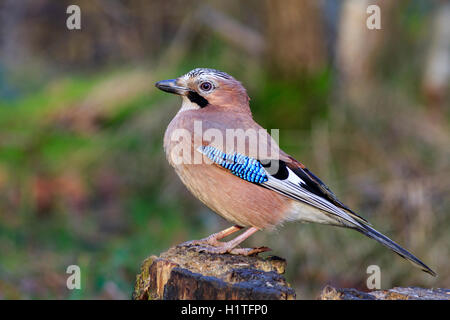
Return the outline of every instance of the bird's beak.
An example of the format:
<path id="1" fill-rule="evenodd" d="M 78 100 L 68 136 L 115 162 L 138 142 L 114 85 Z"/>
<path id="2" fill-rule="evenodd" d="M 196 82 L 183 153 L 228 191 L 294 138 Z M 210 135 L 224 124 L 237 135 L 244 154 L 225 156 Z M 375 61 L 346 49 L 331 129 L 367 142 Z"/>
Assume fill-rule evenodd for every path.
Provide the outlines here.
<path id="1" fill-rule="evenodd" d="M 163 80 L 156 83 L 155 84 L 156 87 L 161 90 L 166 92 L 175 94 L 180 95 L 186 95 L 189 91 L 189 89 L 184 87 L 180 86 L 177 85 L 177 79 L 172 79 L 168 80 Z"/>

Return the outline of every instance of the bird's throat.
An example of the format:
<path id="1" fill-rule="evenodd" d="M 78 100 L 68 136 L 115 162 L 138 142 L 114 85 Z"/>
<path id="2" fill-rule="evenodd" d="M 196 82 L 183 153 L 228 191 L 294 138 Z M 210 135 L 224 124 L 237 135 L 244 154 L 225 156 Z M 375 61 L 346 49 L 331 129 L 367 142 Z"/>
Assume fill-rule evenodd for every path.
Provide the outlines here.
<path id="1" fill-rule="evenodd" d="M 202 108 L 196 103 L 189 100 L 187 96 L 183 96 L 182 99 L 182 104 L 180 109 L 178 112 L 178 113 L 190 110 L 198 110 Z"/>

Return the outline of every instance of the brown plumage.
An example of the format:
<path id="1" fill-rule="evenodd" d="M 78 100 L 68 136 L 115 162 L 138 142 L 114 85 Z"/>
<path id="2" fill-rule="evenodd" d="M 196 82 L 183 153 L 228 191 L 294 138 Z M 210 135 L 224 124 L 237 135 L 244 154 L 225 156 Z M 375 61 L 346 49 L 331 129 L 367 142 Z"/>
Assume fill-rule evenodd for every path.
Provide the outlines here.
<path id="1" fill-rule="evenodd" d="M 367 221 L 343 204 L 325 184 L 302 164 L 281 150 L 269 134 L 253 120 L 249 104 L 249 98 L 245 89 L 237 80 L 223 72 L 212 69 L 198 68 L 176 79 L 161 81 L 155 85 L 161 90 L 180 95 L 183 101 L 181 108 L 167 128 L 164 139 L 164 147 L 168 161 L 175 169 L 182 181 L 191 192 L 195 196 L 211 209 L 236 225 L 194 243 L 205 245 L 205 250 L 220 253 L 254 254 L 269 248 L 243 249 L 236 246 L 259 229 L 272 229 L 287 221 L 314 222 L 352 228 L 380 242 L 426 272 L 435 275 L 434 271 L 406 250 L 371 227 Z M 229 242 L 217 241 L 245 227 L 250 228 L 242 234 Z"/>

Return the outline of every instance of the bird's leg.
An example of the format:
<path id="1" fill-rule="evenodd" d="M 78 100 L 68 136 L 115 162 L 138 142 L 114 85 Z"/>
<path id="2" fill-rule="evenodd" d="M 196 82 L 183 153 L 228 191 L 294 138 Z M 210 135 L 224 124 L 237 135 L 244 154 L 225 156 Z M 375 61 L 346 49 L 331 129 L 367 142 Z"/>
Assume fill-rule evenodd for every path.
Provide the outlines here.
<path id="1" fill-rule="evenodd" d="M 215 233 L 211 235 L 206 238 L 207 243 L 213 246 L 222 246 L 222 242 L 218 241 L 242 229 L 244 228 L 238 225 L 233 226 L 219 232 Z"/>
<path id="2" fill-rule="evenodd" d="M 186 246 L 205 245 L 216 246 L 220 246 L 224 243 L 218 241 L 244 228 L 238 225 L 233 226 L 213 234 L 205 238 L 198 240 L 194 240 L 185 242 L 179 245 L 180 246 Z"/>
<path id="3" fill-rule="evenodd" d="M 266 247 L 250 248 L 236 248 L 237 246 L 254 233 L 260 229 L 255 227 L 251 227 L 243 233 L 232 240 L 227 242 L 223 242 L 217 241 L 233 233 L 242 229 L 243 227 L 238 226 L 234 226 L 214 234 L 206 238 L 200 240 L 196 240 L 184 243 L 180 246 L 191 246 L 200 245 L 200 251 L 212 253 L 220 253 L 218 254 L 229 253 L 239 255 L 244 255 L 246 256 L 256 254 L 262 252 L 269 251 L 270 249 Z"/>
<path id="4" fill-rule="evenodd" d="M 237 246 L 253 234 L 259 230 L 258 228 L 254 227 L 250 227 L 250 228 L 232 240 L 222 243 L 224 244 L 223 248 L 225 249 L 225 252 L 221 252 L 223 253 L 227 252 L 232 254 L 243 255 L 247 256 L 257 254 L 263 252 L 270 251 L 271 249 L 267 247 L 247 248 L 236 248 Z"/>

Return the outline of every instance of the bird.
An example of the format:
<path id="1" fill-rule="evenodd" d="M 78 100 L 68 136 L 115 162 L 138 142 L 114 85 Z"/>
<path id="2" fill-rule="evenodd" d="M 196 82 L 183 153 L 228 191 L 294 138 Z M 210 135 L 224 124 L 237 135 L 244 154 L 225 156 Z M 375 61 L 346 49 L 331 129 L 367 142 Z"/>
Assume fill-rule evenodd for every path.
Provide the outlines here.
<path id="1" fill-rule="evenodd" d="M 196 68 L 177 78 L 160 81 L 154 84 L 160 90 L 180 96 L 182 100 L 181 107 L 170 122 L 164 134 L 164 150 L 168 161 L 189 191 L 213 211 L 232 223 L 231 227 L 199 240 L 186 241 L 184 245 L 198 246 L 208 252 L 222 254 L 254 255 L 270 250 L 268 247 L 243 248 L 239 246 L 243 241 L 256 232 L 262 230 L 275 230 L 287 222 L 294 221 L 317 223 L 353 229 L 379 242 L 430 275 L 437 276 L 434 271 L 411 253 L 377 230 L 364 218 L 341 202 L 325 183 L 300 162 L 282 150 L 270 134 L 253 119 L 247 92 L 241 82 L 225 72 L 209 68 Z M 245 230 L 233 239 L 226 241 L 221 240 L 243 229 Z"/>

